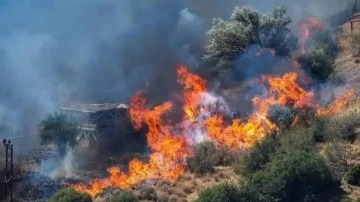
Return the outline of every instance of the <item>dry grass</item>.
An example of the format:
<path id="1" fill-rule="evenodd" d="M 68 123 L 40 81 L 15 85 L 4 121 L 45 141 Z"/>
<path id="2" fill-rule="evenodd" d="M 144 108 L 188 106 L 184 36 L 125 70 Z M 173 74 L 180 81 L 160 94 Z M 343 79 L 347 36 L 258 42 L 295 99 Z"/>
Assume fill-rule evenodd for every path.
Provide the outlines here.
<path id="1" fill-rule="evenodd" d="M 360 131 L 360 127 L 358 130 L 357 128 L 358 137 L 355 142 L 351 143 L 347 141 L 344 141 L 336 142 L 343 151 L 343 155 L 342 159 L 346 162 L 343 163 L 348 167 L 352 165 L 359 164 L 360 164 Z M 345 108 L 338 114 L 332 118 L 334 121 L 343 119 L 343 117 L 352 117 L 360 115 L 360 98 L 357 98 L 350 102 L 349 101 L 349 105 Z M 348 184 L 344 178 L 344 175 L 340 183 L 342 183 L 341 188 L 347 193 L 349 197 L 355 200 L 360 198 L 360 187 L 353 186 Z"/>
<path id="2" fill-rule="evenodd" d="M 344 34 L 340 36 L 339 36 L 337 41 L 340 51 L 337 58 L 335 62 L 335 71 L 338 75 L 346 80 L 346 83 L 350 85 L 355 89 L 356 93 L 360 93 L 359 91 L 360 87 L 360 56 L 358 55 L 354 55 L 350 45 L 350 35 L 348 34 Z"/>
<path id="3" fill-rule="evenodd" d="M 169 182 L 161 180 L 152 183 L 148 183 L 137 186 L 139 187 L 134 188 L 134 192 L 142 202 L 149 201 L 155 201 L 153 200 L 148 200 L 146 196 L 144 196 L 144 190 L 153 189 L 156 191 L 157 200 L 158 202 L 169 201 L 179 202 L 184 201 L 195 201 L 197 198 L 199 193 L 204 189 L 223 182 L 227 182 L 238 183 L 237 175 L 236 175 L 231 167 L 216 167 L 214 173 L 200 177 L 194 175 L 188 172 L 184 173 L 177 181 L 173 182 Z"/>
<path id="4" fill-rule="evenodd" d="M 360 164 L 360 140 L 358 140 L 355 143 L 351 144 L 347 144 L 344 146 L 346 150 L 346 159 L 347 163 L 349 166 L 357 164 Z M 342 189 L 347 193 L 349 197 L 355 200 L 358 199 L 360 199 L 360 187 L 358 186 L 353 186 L 347 183 L 345 179 L 343 179 L 342 182 Z"/>

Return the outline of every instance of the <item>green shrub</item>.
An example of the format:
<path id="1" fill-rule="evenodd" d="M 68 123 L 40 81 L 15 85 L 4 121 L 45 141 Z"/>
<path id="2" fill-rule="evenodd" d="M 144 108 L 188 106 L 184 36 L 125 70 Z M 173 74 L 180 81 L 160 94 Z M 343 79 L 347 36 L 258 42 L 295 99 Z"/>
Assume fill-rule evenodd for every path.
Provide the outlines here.
<path id="1" fill-rule="evenodd" d="M 333 141 L 325 144 L 323 149 L 321 152 L 325 158 L 330 170 L 331 170 L 335 179 L 339 181 L 342 179 L 347 170 L 347 165 L 345 156 L 346 150 L 347 149 L 343 146 L 345 145 L 340 145 L 341 143 L 337 141 Z"/>
<path id="2" fill-rule="evenodd" d="M 327 118 L 321 117 L 315 117 L 312 129 L 312 136 L 315 142 L 323 142 L 325 138 L 326 134 L 327 126 L 328 128 L 329 120 Z"/>
<path id="3" fill-rule="evenodd" d="M 195 149 L 194 154 L 193 156 L 187 159 L 187 166 L 190 171 L 191 172 L 195 173 L 198 175 L 202 175 L 208 173 L 213 172 L 213 168 L 219 161 L 218 157 L 216 154 L 216 147 L 214 143 L 210 142 L 204 142 L 199 144 L 198 144 Z"/>
<path id="4" fill-rule="evenodd" d="M 197 202 L 235 202 L 239 201 L 240 196 L 240 192 L 237 186 L 231 184 L 225 183 L 224 184 L 220 184 L 206 189 L 200 193 Z"/>
<path id="5" fill-rule="evenodd" d="M 107 202 L 137 202 L 138 200 L 132 191 L 124 190 L 117 192 L 116 194 L 107 200 Z"/>
<path id="6" fill-rule="evenodd" d="M 335 142 L 331 142 L 327 144 L 326 144 L 324 148 L 323 152 L 328 161 L 334 163 L 339 163 L 342 161 L 344 161 L 345 148 L 340 146 L 339 143 Z"/>
<path id="7" fill-rule="evenodd" d="M 352 199 L 346 196 L 342 197 L 344 198 L 341 198 L 340 202 L 360 202 L 360 199 Z"/>
<path id="8" fill-rule="evenodd" d="M 310 134 L 310 129 L 303 127 L 296 127 L 285 130 L 278 134 L 275 133 L 275 132 L 268 134 L 264 140 L 255 144 L 248 154 L 244 157 L 243 162 L 238 163 L 234 168 L 235 172 L 238 174 L 242 174 L 248 176 L 257 171 L 261 170 L 270 162 L 272 157 L 275 152 L 279 152 L 288 153 L 289 151 L 300 150 L 311 152 L 315 149 L 315 145 L 313 140 Z"/>
<path id="9" fill-rule="evenodd" d="M 329 170 L 323 159 L 318 155 L 314 153 L 299 150 L 290 152 L 287 154 L 280 152 L 275 154 L 273 158 L 266 166 L 263 170 L 256 172 L 249 177 L 244 186 L 243 189 L 242 197 L 247 196 L 247 200 L 251 199 L 251 201 L 301 201 L 318 199 L 320 195 L 330 190 L 335 187 L 335 183 Z"/>
<path id="10" fill-rule="evenodd" d="M 352 166 L 348 172 L 346 178 L 347 178 L 347 182 L 352 185 L 355 185 L 359 186 L 360 184 L 360 164 L 357 164 L 359 165 Z"/>
<path id="11" fill-rule="evenodd" d="M 296 151 L 300 151 L 313 152 L 315 149 L 315 143 L 312 137 L 311 130 L 311 128 L 309 128 L 301 126 L 296 126 L 298 127 L 290 128 L 292 129 L 282 131 L 279 135 L 279 139 L 280 145 L 277 149 L 277 152 L 281 152 L 286 154 L 289 153 Z"/>
<path id="12" fill-rule="evenodd" d="M 279 146 L 280 145 L 279 140 L 275 133 L 271 133 L 262 141 L 256 144 L 252 149 L 249 154 L 245 156 L 244 161 L 244 162 L 240 163 L 242 169 L 235 172 L 239 173 L 239 171 L 245 175 L 249 175 L 261 169 L 270 161 L 270 157 L 271 155 Z"/>
<path id="13" fill-rule="evenodd" d="M 140 194 L 139 199 L 141 200 L 156 201 L 157 199 L 157 194 L 156 190 L 152 187 L 148 186 L 142 186 L 140 189 Z"/>
<path id="14" fill-rule="evenodd" d="M 54 195 L 51 199 L 51 201 L 56 202 L 92 202 L 92 199 L 90 195 L 85 193 L 78 192 L 71 188 L 66 188 L 62 189 Z"/>
<path id="15" fill-rule="evenodd" d="M 255 145 L 252 151 L 245 158 L 243 172 L 245 179 L 240 188 L 240 201 L 304 201 L 320 200 L 329 195 L 327 191 L 332 190 L 336 187 L 336 183 L 329 168 L 322 157 L 316 153 L 314 140 L 312 136 L 312 129 L 304 127 L 297 127 L 282 131 L 276 136 L 269 135 L 264 141 Z"/>
<path id="16" fill-rule="evenodd" d="M 327 81 L 331 74 L 333 73 L 334 69 L 334 55 L 327 44 L 321 43 L 314 43 L 307 53 L 307 54 L 303 56 L 298 59 L 299 63 L 301 64 L 305 71 L 309 72 L 310 75 L 315 79 L 321 82 L 323 82 Z"/>
<path id="17" fill-rule="evenodd" d="M 216 150 L 213 157 L 216 162 L 216 166 L 228 166 L 233 165 L 237 163 L 241 160 L 243 156 L 241 151 L 230 150 L 230 149 L 224 146 L 218 145 L 215 146 Z"/>
<path id="18" fill-rule="evenodd" d="M 336 52 L 338 51 L 337 45 L 335 40 L 333 39 L 332 34 L 330 31 L 326 30 L 322 30 L 314 33 L 310 40 L 309 46 L 310 44 L 310 46 L 314 44 L 315 43 L 319 43 L 326 44 L 329 48 L 330 51 L 335 53 Z"/>
<path id="19" fill-rule="evenodd" d="M 353 142 L 356 140 L 358 133 L 357 131 L 360 126 L 360 115 L 356 113 L 351 113 L 349 114 L 334 118 L 331 122 L 328 130 L 326 132 L 331 135 L 329 136 L 333 138 L 338 138 L 346 140 Z"/>

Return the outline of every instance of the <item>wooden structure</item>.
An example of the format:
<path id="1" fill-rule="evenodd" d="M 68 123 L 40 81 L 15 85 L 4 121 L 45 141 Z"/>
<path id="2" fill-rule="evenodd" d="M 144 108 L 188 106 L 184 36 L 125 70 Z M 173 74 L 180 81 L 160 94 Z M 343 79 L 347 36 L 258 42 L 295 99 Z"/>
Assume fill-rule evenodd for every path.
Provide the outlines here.
<path id="1" fill-rule="evenodd" d="M 328 19 L 328 23 L 332 29 L 340 28 L 345 31 L 353 32 L 353 30 L 357 27 L 355 26 L 360 26 L 360 0 L 354 0 L 352 4 L 350 4 L 343 10 L 332 16 Z"/>
<path id="2" fill-rule="evenodd" d="M 79 143 L 80 141 L 80 146 L 85 147 L 90 147 L 92 143 L 96 143 L 98 139 L 105 135 L 108 136 L 114 136 L 129 133 L 134 133 L 134 130 L 131 124 L 128 111 L 128 105 L 124 104 L 114 103 L 105 103 L 103 104 L 76 104 L 66 107 L 61 108 L 60 111 L 69 115 L 75 119 L 79 124 L 80 132 L 78 138 Z"/>

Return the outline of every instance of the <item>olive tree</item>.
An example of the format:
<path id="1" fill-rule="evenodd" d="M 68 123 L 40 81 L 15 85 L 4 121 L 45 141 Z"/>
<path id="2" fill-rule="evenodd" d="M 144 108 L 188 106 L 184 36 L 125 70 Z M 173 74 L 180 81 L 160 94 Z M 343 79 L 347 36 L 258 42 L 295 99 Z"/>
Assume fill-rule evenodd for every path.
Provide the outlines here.
<path id="1" fill-rule="evenodd" d="M 252 45 L 259 45 L 264 48 L 268 48 L 272 49 L 280 56 L 286 56 L 297 47 L 297 40 L 288 27 L 291 22 L 290 18 L 286 13 L 286 9 L 282 7 L 280 8 L 275 8 L 271 13 L 263 15 L 251 8 L 247 7 L 235 7 L 230 19 L 226 21 L 219 18 L 214 19 L 212 28 L 208 32 L 208 42 L 206 47 L 206 51 L 203 57 L 204 61 L 214 67 L 213 71 L 219 74 L 221 74 L 228 70 L 233 66 L 233 62 Z"/>
<path id="2" fill-rule="evenodd" d="M 319 42 L 318 43 L 314 43 L 306 55 L 303 56 L 298 59 L 299 62 L 306 71 L 308 71 L 311 76 L 318 81 L 323 82 L 327 81 L 331 74 L 333 73 L 334 69 L 334 55 L 329 46 L 326 44 Z"/>
<path id="3" fill-rule="evenodd" d="M 54 112 L 54 114 L 50 114 L 47 118 L 40 123 L 40 136 L 42 144 L 54 144 L 57 148 L 60 155 L 64 155 L 67 147 L 74 147 L 78 144 L 76 139 L 78 132 L 78 126 L 76 122 L 69 116 L 63 113 Z"/>

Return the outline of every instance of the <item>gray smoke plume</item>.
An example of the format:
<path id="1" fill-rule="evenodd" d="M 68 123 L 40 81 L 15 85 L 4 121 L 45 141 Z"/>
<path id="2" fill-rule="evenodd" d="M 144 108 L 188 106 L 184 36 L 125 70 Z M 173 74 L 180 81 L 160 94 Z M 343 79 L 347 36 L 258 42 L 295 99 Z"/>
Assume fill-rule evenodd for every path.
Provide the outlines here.
<path id="1" fill-rule="evenodd" d="M 349 1 L 327 0 L 286 1 L 282 0 L 249 0 L 245 1 L 229 0 L 177 0 L 173 1 L 165 0 L 75 0 L 39 0 L 37 1 L 0 1 L 0 73 L 0 122 L 14 129 L 16 135 L 29 135 L 35 133 L 37 125 L 44 115 L 55 110 L 59 105 L 77 102 L 89 103 L 112 102 L 128 102 L 130 96 L 146 82 L 150 83 L 151 94 L 160 99 L 167 96 L 175 83 L 176 76 L 174 70 L 178 64 L 186 64 L 193 68 L 198 68 L 206 39 L 206 31 L 211 25 L 212 18 L 217 17 L 228 18 L 234 6 L 250 5 L 263 12 L 270 11 L 275 6 L 285 5 L 289 10 L 289 14 L 297 20 L 309 14 L 323 18 L 329 16 L 346 7 Z M 8 132 L 3 136 L 10 136 Z"/>

